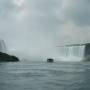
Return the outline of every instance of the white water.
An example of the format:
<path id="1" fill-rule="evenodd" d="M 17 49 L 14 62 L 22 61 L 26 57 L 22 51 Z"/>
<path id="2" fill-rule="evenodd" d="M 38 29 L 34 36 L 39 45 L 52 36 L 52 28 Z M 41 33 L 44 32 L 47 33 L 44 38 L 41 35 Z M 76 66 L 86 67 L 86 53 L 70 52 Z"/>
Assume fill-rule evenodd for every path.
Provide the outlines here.
<path id="1" fill-rule="evenodd" d="M 0 40 L 0 52 L 6 53 L 7 52 L 6 45 L 4 41 L 5 40 Z"/>
<path id="2" fill-rule="evenodd" d="M 85 45 L 81 46 L 70 46 L 60 47 L 59 52 L 60 50 L 60 59 L 64 61 L 79 61 L 83 59 L 84 58 L 85 46 Z"/>

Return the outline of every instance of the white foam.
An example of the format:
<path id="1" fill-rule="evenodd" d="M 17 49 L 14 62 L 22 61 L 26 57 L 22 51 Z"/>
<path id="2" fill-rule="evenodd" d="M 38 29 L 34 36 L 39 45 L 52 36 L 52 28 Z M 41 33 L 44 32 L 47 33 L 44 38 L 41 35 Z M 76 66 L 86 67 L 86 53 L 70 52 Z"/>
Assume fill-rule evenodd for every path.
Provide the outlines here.
<path id="1" fill-rule="evenodd" d="M 56 60 L 65 61 L 80 61 L 84 58 L 85 46 L 83 45 L 81 46 L 72 46 L 64 47 L 60 47 L 60 51 L 59 49 L 60 53 L 60 57 Z"/>

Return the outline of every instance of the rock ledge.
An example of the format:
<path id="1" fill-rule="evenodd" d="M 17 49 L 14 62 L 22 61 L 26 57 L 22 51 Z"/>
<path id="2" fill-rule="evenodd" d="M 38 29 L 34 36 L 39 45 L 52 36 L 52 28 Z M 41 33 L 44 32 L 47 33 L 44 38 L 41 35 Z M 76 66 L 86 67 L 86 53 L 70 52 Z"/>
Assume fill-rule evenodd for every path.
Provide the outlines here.
<path id="1" fill-rule="evenodd" d="M 19 61 L 18 57 L 14 56 L 4 53 L 0 52 L 0 62 L 15 62 Z"/>

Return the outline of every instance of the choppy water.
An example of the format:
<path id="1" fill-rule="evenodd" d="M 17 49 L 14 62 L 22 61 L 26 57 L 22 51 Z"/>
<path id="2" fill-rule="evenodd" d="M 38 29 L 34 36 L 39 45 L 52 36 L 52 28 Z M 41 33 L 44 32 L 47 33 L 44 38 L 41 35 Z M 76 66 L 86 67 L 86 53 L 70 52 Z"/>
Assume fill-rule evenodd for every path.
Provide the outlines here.
<path id="1" fill-rule="evenodd" d="M 37 61 L 39 62 L 24 61 L 20 61 L 22 62 L 12 63 L 0 63 L 0 90 L 90 90 L 90 62 L 63 62 L 47 63 L 42 61 L 42 62 Z"/>

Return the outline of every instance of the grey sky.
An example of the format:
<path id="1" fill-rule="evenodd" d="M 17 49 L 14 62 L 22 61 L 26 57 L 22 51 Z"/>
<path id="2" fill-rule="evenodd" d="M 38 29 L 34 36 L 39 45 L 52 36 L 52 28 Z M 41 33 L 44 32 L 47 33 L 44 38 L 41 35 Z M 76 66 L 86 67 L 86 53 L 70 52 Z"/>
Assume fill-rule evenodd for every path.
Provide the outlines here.
<path id="1" fill-rule="evenodd" d="M 10 52 L 22 52 L 27 55 L 37 55 L 44 54 L 49 55 L 49 53 L 54 52 L 55 52 L 57 44 L 58 45 L 72 43 L 81 43 L 90 42 L 89 37 L 90 39 L 90 1 L 88 0 L 0 0 L 0 37 L 5 40 L 6 43 Z"/>

